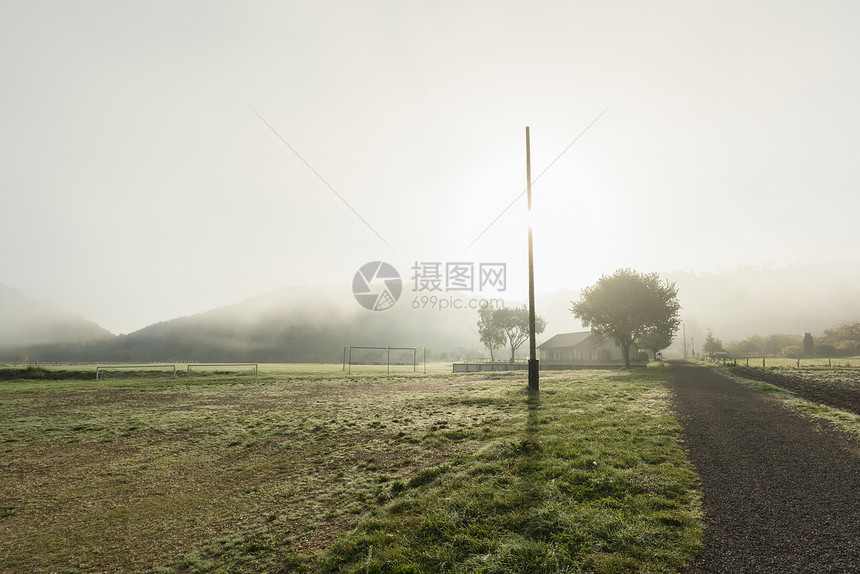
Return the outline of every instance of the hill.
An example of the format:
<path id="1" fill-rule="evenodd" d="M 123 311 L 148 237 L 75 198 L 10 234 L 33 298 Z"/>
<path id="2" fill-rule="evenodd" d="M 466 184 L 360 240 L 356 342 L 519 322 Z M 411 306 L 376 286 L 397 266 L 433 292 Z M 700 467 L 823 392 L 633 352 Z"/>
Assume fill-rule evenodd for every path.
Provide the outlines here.
<path id="1" fill-rule="evenodd" d="M 0 283 L 0 345 L 0 349 L 17 349 L 48 344 L 76 344 L 109 340 L 115 336 L 95 323 L 80 316 L 59 309 L 49 304 L 29 298 L 15 289 Z"/>
<path id="2" fill-rule="evenodd" d="M 119 338 L 118 343 L 137 360 L 250 361 L 256 362 L 341 361 L 344 346 L 426 346 L 439 351 L 477 344 L 477 338 L 470 328 L 476 320 L 476 312 L 432 313 L 413 309 L 404 301 L 390 310 L 378 312 L 366 311 L 356 304 L 351 293 L 339 289 L 292 287 L 275 291 L 226 307 L 153 325 Z"/>
<path id="3" fill-rule="evenodd" d="M 117 336 L 94 333 L 91 338 L 65 339 L 31 339 L 29 344 L 0 349 L 0 359 L 9 358 L 13 352 L 22 352 L 39 361 L 104 361 L 108 360 L 232 362 L 341 362 L 344 346 L 391 346 L 404 347 L 427 346 L 431 352 L 448 352 L 460 346 L 464 352 L 479 342 L 474 330 L 477 316 L 476 310 L 435 310 L 413 309 L 406 297 L 390 310 L 378 312 L 366 311 L 355 302 L 351 291 L 338 288 L 289 287 L 270 292 L 233 305 L 157 323 L 126 335 Z"/>

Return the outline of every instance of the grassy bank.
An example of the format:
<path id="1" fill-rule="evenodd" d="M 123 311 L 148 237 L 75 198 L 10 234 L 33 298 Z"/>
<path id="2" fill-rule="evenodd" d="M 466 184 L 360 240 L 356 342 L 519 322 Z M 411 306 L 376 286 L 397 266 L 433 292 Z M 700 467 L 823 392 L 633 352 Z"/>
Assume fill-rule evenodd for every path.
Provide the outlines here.
<path id="1" fill-rule="evenodd" d="M 100 381 L 4 381 L 0 386 L 0 468 L 0 570 L 45 572 L 132 571 L 171 572 L 260 571 L 344 571 L 369 572 L 484 571 L 673 571 L 698 547 L 702 535 L 693 473 L 677 443 L 679 427 L 668 410 L 664 370 L 558 373 L 543 376 L 540 401 L 527 395 L 521 375 L 390 374 L 368 371 L 347 377 L 337 370 L 296 373 L 286 368 L 257 378 L 233 374 L 204 374 L 188 377 L 123 377 Z"/>

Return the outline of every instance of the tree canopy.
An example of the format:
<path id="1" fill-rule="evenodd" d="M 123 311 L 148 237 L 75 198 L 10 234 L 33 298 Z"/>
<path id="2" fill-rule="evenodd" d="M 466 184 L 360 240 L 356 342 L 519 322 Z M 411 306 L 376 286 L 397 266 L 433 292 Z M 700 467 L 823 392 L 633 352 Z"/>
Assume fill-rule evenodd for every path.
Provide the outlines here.
<path id="1" fill-rule="evenodd" d="M 655 356 L 661 351 L 669 347 L 674 339 L 674 334 L 670 334 L 666 332 L 660 332 L 656 330 L 652 330 L 647 333 L 636 338 L 635 342 L 640 349 L 650 350 Z"/>
<path id="2" fill-rule="evenodd" d="M 529 310 L 526 305 L 514 308 L 506 308 L 495 310 L 498 314 L 500 323 L 504 332 L 507 337 L 509 345 L 511 349 L 511 362 L 515 361 L 515 352 L 529 337 L 530 332 L 529 323 Z M 540 334 L 545 330 L 546 322 L 541 316 L 535 316 L 535 334 Z"/>
<path id="3" fill-rule="evenodd" d="M 714 337 L 712 330 L 707 328 L 705 339 L 702 345 L 702 353 L 709 355 L 725 351 L 722 341 L 718 338 Z"/>
<path id="4" fill-rule="evenodd" d="M 513 308 L 483 309 L 479 311 L 478 329 L 481 341 L 490 351 L 493 359 L 493 349 L 501 347 L 507 343 L 511 350 L 511 363 L 515 358 L 516 351 L 529 337 L 529 312 L 527 306 Z M 545 329 L 547 320 L 537 315 L 535 321 L 535 332 L 540 335 Z"/>
<path id="5" fill-rule="evenodd" d="M 494 362 L 494 351 L 506 344 L 507 338 L 501 322 L 495 320 L 497 316 L 496 310 L 489 307 L 484 307 L 479 310 L 478 331 L 481 343 L 489 350 L 491 358 Z"/>
<path id="6" fill-rule="evenodd" d="M 630 365 L 629 356 L 631 344 L 639 338 L 673 339 L 680 324 L 678 314 L 680 309 L 675 284 L 660 280 L 656 273 L 643 274 L 631 269 L 619 269 L 611 276 L 603 276 L 593 285 L 582 290 L 579 300 L 572 303 L 571 311 L 584 325 L 601 334 L 617 338 L 620 342 L 626 366 Z"/>
<path id="7" fill-rule="evenodd" d="M 806 355 L 811 356 L 814 354 L 814 350 L 815 346 L 813 337 L 810 332 L 805 332 L 803 338 L 803 353 Z"/>

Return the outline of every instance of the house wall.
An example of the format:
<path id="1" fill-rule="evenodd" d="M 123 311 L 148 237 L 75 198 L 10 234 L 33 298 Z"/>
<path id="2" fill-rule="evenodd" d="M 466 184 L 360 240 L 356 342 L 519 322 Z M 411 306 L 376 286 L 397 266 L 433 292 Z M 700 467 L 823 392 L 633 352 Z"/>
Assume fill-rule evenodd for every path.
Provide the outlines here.
<path id="1" fill-rule="evenodd" d="M 620 342 L 616 339 L 609 339 L 598 345 L 598 351 L 600 355 L 606 357 L 606 360 L 613 361 L 623 361 L 623 356 Z"/>
<path id="2" fill-rule="evenodd" d="M 599 352 L 605 355 L 608 355 L 610 361 L 623 361 L 624 359 L 620 342 L 616 339 L 610 339 L 605 341 L 600 345 L 598 347 Z M 630 345 L 629 356 L 630 360 L 636 360 L 638 353 L 638 346 L 634 343 Z"/>
<path id="3" fill-rule="evenodd" d="M 588 363 L 601 364 L 624 362 L 620 343 L 615 339 L 608 339 L 595 347 L 580 349 L 572 347 L 566 347 L 540 350 L 540 362 L 549 365 L 567 365 Z M 638 350 L 635 344 L 630 347 L 630 360 L 636 360 Z"/>
<path id="4" fill-rule="evenodd" d="M 569 364 L 575 361 L 574 355 L 577 353 L 573 348 L 568 347 L 566 348 L 558 348 L 547 350 L 540 350 L 540 360 L 545 363 L 550 364 Z"/>
<path id="5" fill-rule="evenodd" d="M 541 361 L 547 364 L 557 364 L 600 363 L 600 356 L 597 349 L 592 348 L 588 349 L 576 349 L 572 347 L 566 347 L 564 348 L 558 348 L 547 350 L 541 350 L 540 357 Z"/>

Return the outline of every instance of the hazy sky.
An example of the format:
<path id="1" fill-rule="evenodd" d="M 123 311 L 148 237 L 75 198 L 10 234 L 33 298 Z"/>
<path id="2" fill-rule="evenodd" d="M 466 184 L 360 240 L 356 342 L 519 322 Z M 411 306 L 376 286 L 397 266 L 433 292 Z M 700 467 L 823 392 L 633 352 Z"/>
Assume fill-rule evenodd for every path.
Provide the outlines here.
<path id="1" fill-rule="evenodd" d="M 526 205 L 524 196 L 470 248 L 470 244 L 525 188 L 525 125 L 531 128 L 533 176 L 539 174 L 600 115 L 599 119 L 534 185 L 536 272 L 539 292 L 581 287 L 618 268 L 711 272 L 743 265 L 857 260 L 860 171 L 859 3 L 853 2 L 642 2 L 298 1 L 276 2 L 50 2 L 6 0 L 0 6 L 0 211 L 0 282 L 94 320 L 114 332 L 128 332 L 157 321 L 206 310 L 289 285 L 340 285 L 350 294 L 353 274 L 365 261 L 388 260 L 406 277 L 418 262 L 506 262 L 511 299 L 525 293 Z"/>

